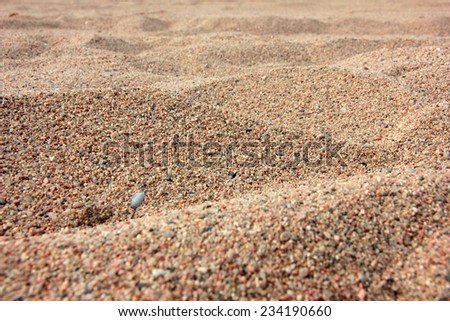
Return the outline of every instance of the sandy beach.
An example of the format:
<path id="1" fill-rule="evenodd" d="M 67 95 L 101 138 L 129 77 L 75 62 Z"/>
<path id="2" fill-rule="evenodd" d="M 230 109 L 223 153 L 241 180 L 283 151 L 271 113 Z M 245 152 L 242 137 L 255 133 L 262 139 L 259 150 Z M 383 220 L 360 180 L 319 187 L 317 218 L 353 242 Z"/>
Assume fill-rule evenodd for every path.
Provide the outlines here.
<path id="1" fill-rule="evenodd" d="M 0 246 L 0 300 L 450 300 L 450 1 L 368 1 L 280 1 L 180 1 L 168 3 L 152 1 L 22 1 L 0 0 L 1 117 Z M 135 212 L 130 206 L 132 196 L 142 190 L 146 197 Z"/>

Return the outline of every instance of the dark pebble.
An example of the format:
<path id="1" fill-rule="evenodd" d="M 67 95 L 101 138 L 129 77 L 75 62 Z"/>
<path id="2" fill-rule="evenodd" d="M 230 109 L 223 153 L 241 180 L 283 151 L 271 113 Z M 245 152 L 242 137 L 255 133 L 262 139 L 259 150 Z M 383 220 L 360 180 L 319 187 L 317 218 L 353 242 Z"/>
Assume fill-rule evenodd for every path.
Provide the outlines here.
<path id="1" fill-rule="evenodd" d="M 137 284 L 136 284 L 139 290 L 143 290 L 142 289 L 144 286 L 144 284 L 139 281 L 138 280 Z"/>
<path id="2" fill-rule="evenodd" d="M 6 204 L 6 200 L 4 198 L 0 198 L 0 205 L 5 205 Z"/>
<path id="3" fill-rule="evenodd" d="M 212 226 L 208 226 L 208 227 L 203 228 L 201 232 L 204 233 L 211 231 L 213 228 Z"/>
<path id="4" fill-rule="evenodd" d="M 229 171 L 228 174 L 229 177 L 234 178 L 238 175 L 234 172 L 232 171 Z"/>
<path id="5" fill-rule="evenodd" d="M 412 241 L 410 236 L 408 235 L 406 235 L 403 240 L 403 244 L 406 246 L 410 246 L 411 245 L 411 241 Z"/>

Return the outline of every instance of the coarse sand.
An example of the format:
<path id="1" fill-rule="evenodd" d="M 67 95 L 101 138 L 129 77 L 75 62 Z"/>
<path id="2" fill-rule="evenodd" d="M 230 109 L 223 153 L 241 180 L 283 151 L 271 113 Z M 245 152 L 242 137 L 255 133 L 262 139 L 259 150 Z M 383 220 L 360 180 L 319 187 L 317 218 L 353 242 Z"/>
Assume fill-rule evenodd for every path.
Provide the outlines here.
<path id="1" fill-rule="evenodd" d="M 167 4 L 148 1 L 54 1 L 45 5 L 36 0 L 21 1 L 3 0 L 0 6 L 1 110 L 0 253 L 0 300 L 450 300 L 450 3 L 443 1 L 324 1 L 179 1 Z M 129 200 L 139 191 L 145 191 L 145 199 L 135 212 Z"/>

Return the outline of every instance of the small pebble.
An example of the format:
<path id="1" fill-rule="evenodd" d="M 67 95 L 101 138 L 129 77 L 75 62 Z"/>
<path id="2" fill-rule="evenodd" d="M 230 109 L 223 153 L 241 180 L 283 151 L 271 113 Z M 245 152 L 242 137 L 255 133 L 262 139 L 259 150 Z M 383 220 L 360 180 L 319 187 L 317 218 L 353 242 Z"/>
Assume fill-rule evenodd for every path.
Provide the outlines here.
<path id="1" fill-rule="evenodd" d="M 302 279 L 306 278 L 307 277 L 309 273 L 309 269 L 305 267 L 304 267 L 300 269 L 299 272 L 299 278 Z"/>
<path id="2" fill-rule="evenodd" d="M 327 301 L 331 300 L 332 296 L 332 293 L 330 291 L 326 290 L 324 290 L 323 293 L 323 298 L 326 302 Z"/>
<path id="3" fill-rule="evenodd" d="M 291 238 L 291 234 L 288 232 L 285 232 L 281 233 L 280 237 L 280 241 L 282 242 L 286 242 L 290 240 Z"/>
<path id="4" fill-rule="evenodd" d="M 152 271 L 152 275 L 155 277 L 163 276 L 167 274 L 168 272 L 167 270 L 161 269 L 153 269 Z"/>
<path id="5" fill-rule="evenodd" d="M 365 299 L 366 295 L 366 291 L 363 289 L 361 289 L 358 293 L 358 295 L 357 295 L 360 301 L 363 301 Z"/>
<path id="6" fill-rule="evenodd" d="M 174 237 L 176 234 L 173 230 L 169 230 L 171 231 L 167 231 L 165 234 L 166 239 L 167 238 L 171 238 L 170 239 Z"/>
<path id="7" fill-rule="evenodd" d="M 228 176 L 232 178 L 235 178 L 237 175 L 235 172 L 231 171 L 229 171 Z"/>
<path id="8" fill-rule="evenodd" d="M 208 267 L 198 267 L 197 270 L 200 274 L 206 274 L 208 271 Z"/>
<path id="9" fill-rule="evenodd" d="M 442 217 L 438 214 L 436 214 L 433 216 L 433 220 L 436 222 L 439 222 L 441 218 Z"/>
<path id="10" fill-rule="evenodd" d="M 380 134 L 373 136 L 373 141 L 378 141 L 382 139 L 382 135 Z"/>
<path id="11" fill-rule="evenodd" d="M 65 216 L 69 216 L 73 214 L 74 210 L 72 209 L 67 209 L 61 213 L 63 214 L 61 215 Z"/>
<path id="12" fill-rule="evenodd" d="M 57 219 L 57 217 L 55 213 L 51 212 L 47 212 L 46 215 L 51 219 L 54 221 L 58 220 Z"/>
<path id="13" fill-rule="evenodd" d="M 145 193 L 143 192 L 137 192 L 132 198 L 130 202 L 130 206 L 135 210 L 141 205 L 145 197 Z"/>
<path id="14" fill-rule="evenodd" d="M 72 207 L 75 209 L 77 209 L 83 207 L 83 203 L 79 202 L 75 202 L 77 203 L 74 203 Z"/>

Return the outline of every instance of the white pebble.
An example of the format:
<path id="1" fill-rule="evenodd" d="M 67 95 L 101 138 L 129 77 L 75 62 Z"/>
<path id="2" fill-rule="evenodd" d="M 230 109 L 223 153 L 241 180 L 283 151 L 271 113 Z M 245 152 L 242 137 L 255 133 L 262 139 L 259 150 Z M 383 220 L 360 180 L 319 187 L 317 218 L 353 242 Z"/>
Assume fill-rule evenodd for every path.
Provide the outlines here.
<path id="1" fill-rule="evenodd" d="M 163 276 L 169 272 L 167 270 L 159 269 L 153 269 L 152 272 L 152 274 L 154 277 Z"/>
<path id="2" fill-rule="evenodd" d="M 47 212 L 46 215 L 51 219 L 54 221 L 58 220 L 57 219 L 57 217 L 55 213 L 51 212 Z"/>
<path id="3" fill-rule="evenodd" d="M 131 200 L 130 205 L 133 209 L 137 209 L 140 206 L 144 199 L 145 195 L 145 193 L 143 192 L 138 192 L 133 196 Z"/>

